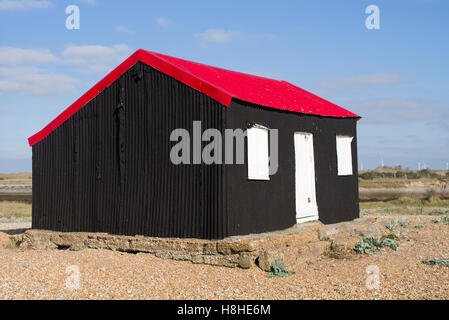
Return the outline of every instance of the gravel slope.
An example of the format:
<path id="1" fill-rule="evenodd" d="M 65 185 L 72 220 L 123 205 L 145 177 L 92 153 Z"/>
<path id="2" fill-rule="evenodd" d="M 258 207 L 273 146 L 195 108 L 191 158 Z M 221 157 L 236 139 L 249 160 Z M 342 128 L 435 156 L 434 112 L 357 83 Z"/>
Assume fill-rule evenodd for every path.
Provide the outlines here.
<path id="1" fill-rule="evenodd" d="M 59 250 L 41 251 L 10 249 L 0 249 L 0 299 L 359 299 L 449 299 L 449 267 L 423 265 L 420 261 L 426 259 L 449 257 L 449 225 L 431 223 L 437 217 L 425 216 L 395 216 L 387 219 L 410 222 L 411 228 L 401 229 L 407 232 L 405 239 L 401 241 L 398 251 L 383 248 L 381 254 L 370 256 L 355 255 L 348 259 L 335 259 L 324 257 L 307 260 L 299 260 L 294 270 L 295 274 L 286 278 L 270 278 L 257 268 L 247 270 L 208 266 L 176 261 L 160 259 L 148 254 L 131 254 L 103 250 L 63 251 Z M 365 284 L 367 277 L 366 268 L 371 265 L 376 265 L 380 270 L 378 290 L 368 290 Z M 78 267 L 80 273 L 78 289 L 75 275 Z M 424 228 L 413 228 L 416 224 L 422 224 Z"/>

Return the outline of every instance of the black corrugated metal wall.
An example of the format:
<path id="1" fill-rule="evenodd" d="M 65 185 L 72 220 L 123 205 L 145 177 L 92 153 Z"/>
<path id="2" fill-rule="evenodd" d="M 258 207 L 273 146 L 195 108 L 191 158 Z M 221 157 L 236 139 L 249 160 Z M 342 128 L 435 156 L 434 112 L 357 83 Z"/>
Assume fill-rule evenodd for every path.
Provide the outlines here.
<path id="1" fill-rule="evenodd" d="M 139 62 L 118 80 L 106 89 L 42 141 L 33 146 L 33 228 L 67 231 L 106 232 L 117 234 L 209 238 L 222 238 L 227 235 L 227 221 L 225 213 L 224 167 L 220 165 L 173 165 L 169 157 L 171 148 L 176 142 L 170 142 L 170 133 L 177 128 L 185 128 L 191 131 L 193 121 L 201 120 L 203 130 L 209 128 L 223 129 L 225 107 L 207 96 L 146 65 Z"/>

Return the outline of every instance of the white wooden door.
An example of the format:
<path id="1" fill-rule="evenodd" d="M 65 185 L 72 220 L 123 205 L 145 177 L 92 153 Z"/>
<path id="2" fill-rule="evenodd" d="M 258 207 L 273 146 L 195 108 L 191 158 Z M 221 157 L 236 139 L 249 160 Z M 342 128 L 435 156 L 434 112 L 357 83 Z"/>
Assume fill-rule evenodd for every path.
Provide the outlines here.
<path id="1" fill-rule="evenodd" d="M 318 219 L 318 211 L 316 199 L 315 178 L 314 152 L 313 145 L 313 135 L 310 133 L 296 132 L 294 135 L 295 157 L 295 185 L 296 207 L 296 214 L 297 222 L 304 222 Z"/>

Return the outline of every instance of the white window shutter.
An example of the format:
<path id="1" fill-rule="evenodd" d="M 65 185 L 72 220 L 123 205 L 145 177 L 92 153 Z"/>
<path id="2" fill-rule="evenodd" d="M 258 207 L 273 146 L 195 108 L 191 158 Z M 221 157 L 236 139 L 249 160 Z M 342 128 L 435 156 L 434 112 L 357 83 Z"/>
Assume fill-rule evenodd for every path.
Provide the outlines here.
<path id="1" fill-rule="evenodd" d="M 353 175 L 352 158 L 352 150 L 351 146 L 353 137 L 347 136 L 336 136 L 337 162 L 338 176 Z"/>
<path id="2" fill-rule="evenodd" d="M 268 129 L 255 126 L 251 128 L 247 129 L 247 149 L 248 171 L 248 179 L 255 180 L 269 180 L 269 163 L 268 140 Z"/>

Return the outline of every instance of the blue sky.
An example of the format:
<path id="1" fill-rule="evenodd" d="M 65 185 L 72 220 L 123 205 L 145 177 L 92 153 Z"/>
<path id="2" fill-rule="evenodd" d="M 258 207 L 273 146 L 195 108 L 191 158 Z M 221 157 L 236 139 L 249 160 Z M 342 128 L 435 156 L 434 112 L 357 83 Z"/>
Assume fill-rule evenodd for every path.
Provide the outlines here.
<path id="1" fill-rule="evenodd" d="M 385 165 L 401 165 L 416 169 L 418 161 L 432 168 L 445 168 L 449 158 L 449 43 L 449 2 L 444 0 L 298 1 L 184 1 L 28 0 L 0 0 L 0 172 L 31 171 L 31 150 L 26 139 L 37 132 L 134 51 L 141 48 L 221 67 L 285 80 L 317 94 L 364 117 L 358 126 L 359 166 L 365 169 L 377 167 L 383 158 Z M 365 26 L 365 7 L 376 4 L 380 10 L 380 30 L 368 30 Z M 66 7 L 72 4 L 78 5 L 80 12 L 80 30 L 66 30 Z"/>

